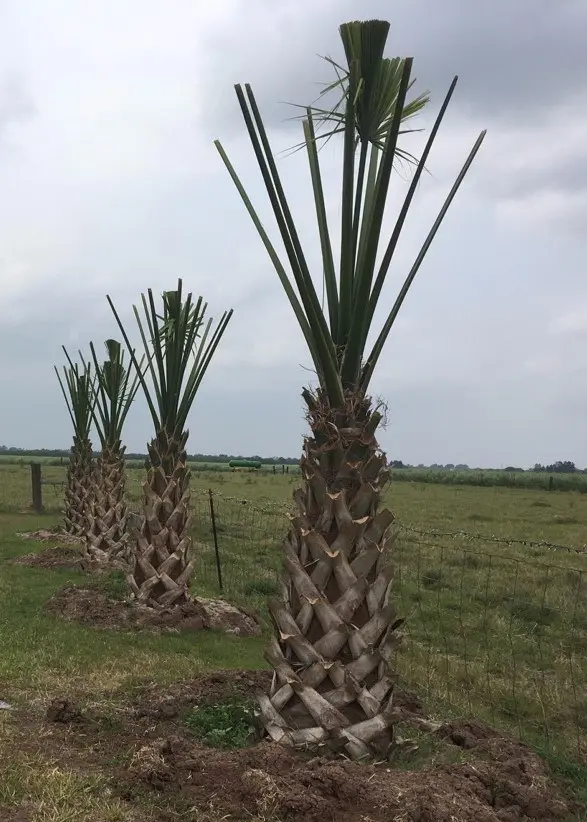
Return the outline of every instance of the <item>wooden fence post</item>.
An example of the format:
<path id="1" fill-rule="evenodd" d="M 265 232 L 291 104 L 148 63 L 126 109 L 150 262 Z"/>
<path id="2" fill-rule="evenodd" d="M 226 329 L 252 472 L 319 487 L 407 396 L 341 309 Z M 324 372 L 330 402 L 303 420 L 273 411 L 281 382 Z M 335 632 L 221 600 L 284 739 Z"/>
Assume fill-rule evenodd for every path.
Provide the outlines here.
<path id="1" fill-rule="evenodd" d="M 37 513 L 42 513 L 43 509 L 42 494 L 42 485 L 41 464 L 32 462 L 31 465 L 32 500 L 33 509 Z"/>

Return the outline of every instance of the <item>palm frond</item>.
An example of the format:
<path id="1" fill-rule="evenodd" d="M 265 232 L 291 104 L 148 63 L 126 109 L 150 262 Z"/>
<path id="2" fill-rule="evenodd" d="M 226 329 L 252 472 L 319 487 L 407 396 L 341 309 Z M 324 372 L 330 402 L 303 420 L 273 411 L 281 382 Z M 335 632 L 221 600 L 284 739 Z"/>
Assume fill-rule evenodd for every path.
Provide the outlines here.
<path id="1" fill-rule="evenodd" d="M 95 377 L 87 364 L 83 363 L 81 371 L 79 365 L 73 362 L 66 348 L 62 347 L 69 365 L 63 367 L 63 380 L 56 366 L 54 368 L 59 384 L 73 427 L 75 436 L 80 439 L 88 439 L 93 416 L 93 411 L 95 400 Z"/>
<path id="2" fill-rule="evenodd" d="M 126 331 L 110 297 L 107 298 L 120 330 L 134 366 L 138 383 L 142 387 L 156 431 L 164 430 L 171 436 L 181 436 L 196 395 L 218 345 L 233 314 L 233 310 L 225 311 L 213 331 L 213 319 L 206 319 L 207 305 L 200 296 L 195 302 L 191 293 L 183 296 L 183 283 L 179 278 L 177 289 L 162 293 L 162 312 L 157 310 L 153 293 L 151 289 L 141 296 L 143 318 L 135 305 L 133 310 L 144 350 L 144 356 L 139 363 Z"/>
<path id="3" fill-rule="evenodd" d="M 367 359 L 364 352 L 372 328 L 375 311 L 417 188 L 456 84 L 455 76 L 419 160 L 399 145 L 400 138 L 416 128 L 406 127 L 430 101 L 427 93 L 407 99 L 412 86 L 412 58 L 385 58 L 384 51 L 390 24 L 384 21 L 355 21 L 339 27 L 347 64 L 345 68 L 328 57 L 337 78 L 325 88 L 323 94 L 337 94 L 336 104 L 306 107 L 303 123 L 304 139 L 301 144 L 307 151 L 322 259 L 322 271 L 327 307 L 321 306 L 293 216 L 285 194 L 253 92 L 249 86 L 235 86 L 237 98 L 285 250 L 287 262 L 281 258 L 220 141 L 214 142 L 270 257 L 304 335 L 322 391 L 334 407 L 340 407 L 346 392 L 366 391 L 387 336 L 418 270 L 486 134 L 482 132 L 474 145 L 416 259 Z M 340 252 L 337 263 L 332 246 L 318 147 L 318 128 L 325 125 L 328 140 L 343 134 Z M 401 162 L 413 164 L 415 171 L 389 239 L 382 236 L 392 171 Z"/>
<path id="4" fill-rule="evenodd" d="M 95 400 L 93 411 L 93 418 L 102 447 L 111 447 L 120 441 L 123 427 L 130 408 L 135 398 L 140 384 L 139 373 L 144 371 L 144 356 L 138 363 L 139 372 L 134 372 L 124 364 L 125 355 L 120 341 L 109 339 L 104 342 L 108 358 L 100 364 L 93 342 L 89 343 L 96 376 Z M 134 350 L 130 356 L 133 363 Z"/>

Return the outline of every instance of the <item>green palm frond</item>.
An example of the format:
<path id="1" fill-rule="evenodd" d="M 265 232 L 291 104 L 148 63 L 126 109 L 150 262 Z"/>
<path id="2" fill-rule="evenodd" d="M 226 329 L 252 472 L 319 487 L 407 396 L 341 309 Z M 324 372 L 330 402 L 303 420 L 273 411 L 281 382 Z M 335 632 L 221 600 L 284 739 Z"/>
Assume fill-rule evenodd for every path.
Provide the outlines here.
<path id="1" fill-rule="evenodd" d="M 288 261 L 282 259 L 219 140 L 214 143 L 264 244 L 304 335 L 321 387 L 333 406 L 341 406 L 346 392 L 366 392 L 386 340 L 407 293 L 448 210 L 485 137 L 485 130 L 479 135 L 410 269 L 393 307 L 378 334 L 373 349 L 366 355 L 367 340 L 373 329 L 373 318 L 418 184 L 456 85 L 455 77 L 444 100 L 423 151 L 417 161 L 403 150 L 398 141 L 406 133 L 405 122 L 414 118 L 428 103 L 428 94 L 406 99 L 412 84 L 412 58 L 384 58 L 389 22 L 373 21 L 344 23 L 339 29 L 347 63 L 346 69 L 331 60 L 338 77 L 323 93 L 339 92 L 340 98 L 332 109 L 307 107 L 303 124 L 322 259 L 322 270 L 312 276 L 251 86 L 235 86 L 236 94 Z M 337 256 L 333 248 L 319 158 L 317 128 L 325 125 L 330 128 L 321 138 L 343 135 L 340 250 Z M 415 161 L 413 176 L 389 239 L 383 238 L 383 225 L 392 171 L 400 160 Z M 327 308 L 322 308 L 314 281 L 323 278 Z"/>
<path id="2" fill-rule="evenodd" d="M 87 439 L 91 428 L 95 398 L 95 378 L 90 367 L 83 362 L 81 371 L 79 365 L 73 362 L 66 348 L 62 347 L 68 362 L 68 366 L 63 366 L 63 380 L 56 366 L 54 368 L 67 408 L 74 430 L 75 436 L 80 439 Z"/>
<path id="3" fill-rule="evenodd" d="M 323 57 L 334 69 L 338 79 L 324 87 L 318 99 L 327 98 L 334 93 L 338 95 L 335 104 L 329 108 L 324 108 L 319 105 L 297 106 L 305 111 L 298 119 L 305 118 L 309 111 L 316 126 L 315 139 L 328 141 L 334 136 L 345 131 L 349 95 L 353 95 L 355 119 L 356 143 L 368 142 L 383 150 L 387 134 L 396 110 L 405 60 L 401 58 L 385 58 L 380 55 L 378 45 L 374 55 L 370 44 L 356 46 L 346 34 L 354 29 L 344 28 L 349 69 L 345 69 L 329 57 Z M 430 101 L 429 92 L 423 92 L 409 100 L 405 100 L 401 112 L 401 124 L 415 117 Z M 396 159 L 417 164 L 417 157 L 397 145 Z M 399 130 L 399 136 L 422 130 L 405 127 Z M 415 79 L 409 83 L 408 91 L 415 85 Z M 302 142 L 296 148 L 303 148 L 306 143 Z M 357 71 L 356 63 L 359 59 L 361 64 Z M 361 27 L 363 33 L 369 31 Z"/>
<path id="4" fill-rule="evenodd" d="M 120 341 L 109 339 L 105 341 L 107 359 L 99 363 L 93 342 L 89 344 L 96 375 L 95 398 L 93 417 L 102 447 L 113 446 L 120 441 L 125 420 L 136 395 L 140 384 L 139 373 L 132 373 L 131 369 L 127 368 L 124 361 L 124 353 Z M 144 370 L 144 357 L 137 364 L 140 373 Z M 134 354 L 134 350 L 131 356 L 132 363 Z"/>
<path id="5" fill-rule="evenodd" d="M 206 319 L 207 305 L 200 296 L 195 302 L 191 293 L 184 296 L 182 280 L 178 279 L 177 290 L 163 292 L 163 311 L 158 313 L 152 290 L 142 295 L 143 320 L 137 306 L 132 306 L 145 354 L 139 363 L 120 318 L 110 297 L 107 298 L 124 339 L 149 408 L 156 431 L 164 430 L 171 436 L 180 436 L 184 430 L 188 415 L 209 365 L 233 313 L 232 309 L 224 313 L 215 328 L 212 318 Z M 149 374 L 151 385 L 146 381 Z"/>

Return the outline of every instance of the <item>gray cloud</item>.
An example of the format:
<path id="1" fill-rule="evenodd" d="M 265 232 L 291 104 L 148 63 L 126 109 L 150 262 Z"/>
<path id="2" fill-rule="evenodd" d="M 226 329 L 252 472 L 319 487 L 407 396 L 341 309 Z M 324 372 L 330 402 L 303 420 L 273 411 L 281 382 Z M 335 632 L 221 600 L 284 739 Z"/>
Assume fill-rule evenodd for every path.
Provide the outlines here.
<path id="1" fill-rule="evenodd" d="M 455 73 L 461 77 L 453 105 L 488 126 L 493 121 L 541 123 L 550 106 L 585 95 L 584 78 L 587 73 L 587 52 L 584 46 L 584 33 L 587 28 L 587 6 L 580 0 L 560 0 L 555 5 L 549 0 L 496 0 L 492 4 L 473 3 L 462 0 L 446 0 L 440 5 L 421 0 L 390 6 L 387 0 L 363 0 L 360 17 L 390 19 L 392 26 L 389 41 L 390 52 L 415 56 L 414 71 L 421 88 L 430 88 L 437 106 Z M 233 16 L 214 32 L 203 63 L 206 79 L 202 85 L 211 122 L 224 134 L 243 126 L 238 105 L 232 90 L 233 83 L 252 83 L 267 123 L 284 126 L 295 112 L 283 103 L 311 103 L 323 82 L 332 80 L 332 70 L 314 55 L 328 55 L 343 60 L 337 25 L 357 17 L 357 4 L 351 0 L 323 2 L 313 9 L 311 27 L 302 11 L 296 15 L 297 3 L 284 1 L 269 15 L 267 3 L 259 1 L 238 7 Z M 243 39 L 252 6 L 265 11 L 268 23 L 253 36 Z"/>
<path id="2" fill-rule="evenodd" d="M 310 101 L 327 73 L 315 54 L 337 53 L 337 24 L 358 14 L 356 2 L 239 0 L 196 7 L 184 0 L 128 0 L 124 7 L 112 0 L 89 0 L 83 11 L 72 13 L 69 0 L 31 0 L 12 6 L 13 25 L 0 30 L 0 77 L 16 72 L 34 92 L 35 114 L 24 128 L 6 127 L 0 155 L 0 374 L 7 389 L 0 404 L 0 440 L 7 444 L 65 446 L 70 442 L 69 424 L 51 366 L 62 360 L 61 343 L 73 350 L 118 334 L 104 297 L 108 292 L 132 327 L 131 305 L 149 285 L 157 294 L 183 277 L 187 288 L 205 295 L 215 316 L 231 305 L 237 310 L 189 421 L 191 450 L 296 455 L 304 428 L 299 389 L 312 378 L 300 333 L 266 254 L 210 141 L 221 136 L 273 239 L 277 234 L 232 90 L 233 82 L 250 80 L 256 88 L 277 150 L 292 144 L 293 132 L 281 126 L 289 111 L 279 100 Z M 585 321 L 583 230 L 585 190 L 580 161 L 584 155 L 585 109 L 573 103 L 587 93 L 584 51 L 578 51 L 584 3 L 533 1 L 486 4 L 449 0 L 438 9 L 423 0 L 395 5 L 365 0 L 362 16 L 393 16 L 392 49 L 416 56 L 416 75 L 438 98 L 456 71 L 462 76 L 453 108 L 443 129 L 386 285 L 378 318 L 382 320 L 480 126 L 489 126 L 488 138 L 429 253 L 382 358 L 373 392 L 389 400 L 391 425 L 380 437 L 391 456 L 415 462 L 465 462 L 478 465 L 523 464 L 570 458 L 587 465 L 583 410 L 587 401 L 587 368 L 582 352 Z M 320 292 L 320 262 L 306 162 L 301 154 L 280 161 L 283 177 Z M 325 182 L 335 238 L 339 220 L 339 146 L 323 153 Z M 129 420 L 126 439 L 131 450 L 143 449 L 152 425 L 141 400 Z M 404 182 L 397 176 L 392 187 L 392 204 L 398 201 Z M 23 113 L 10 98 L 11 124 Z"/>

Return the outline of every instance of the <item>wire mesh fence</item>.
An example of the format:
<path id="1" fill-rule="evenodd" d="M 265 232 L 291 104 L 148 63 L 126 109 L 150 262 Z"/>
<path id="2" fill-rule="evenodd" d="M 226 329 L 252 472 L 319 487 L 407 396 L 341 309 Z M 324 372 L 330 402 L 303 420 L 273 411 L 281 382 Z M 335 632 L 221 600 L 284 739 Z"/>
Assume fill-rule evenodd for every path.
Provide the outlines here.
<path id="1" fill-rule="evenodd" d="M 427 531 L 399 522 L 393 552 L 395 567 L 394 594 L 400 613 L 406 617 L 406 638 L 395 663 L 402 684 L 422 696 L 428 708 L 443 717 L 448 713 L 478 717 L 532 744 L 580 756 L 587 756 L 587 559 L 583 548 L 535 540 L 512 540 L 460 531 Z M 203 595 L 221 595 L 263 611 L 267 596 L 280 592 L 281 544 L 288 526 L 286 504 L 259 502 L 201 490 L 192 494 L 192 532 L 198 563 L 193 589 Z M 61 477 L 44 470 L 46 507 L 58 511 L 62 496 Z M 140 508 L 141 489 L 138 477 L 132 477 L 129 489 L 133 507 Z"/>
<path id="2" fill-rule="evenodd" d="M 394 595 L 401 614 L 406 617 L 406 639 L 395 663 L 402 683 L 422 696 L 429 707 L 484 719 L 491 724 L 517 734 L 524 742 L 583 755 L 587 753 L 587 570 L 579 568 L 476 549 L 467 533 L 452 534 L 450 544 L 442 544 L 437 537 L 399 525 L 393 551 L 395 568 Z M 281 557 L 280 546 L 288 526 L 283 506 L 257 506 L 249 501 L 213 495 L 217 545 L 215 547 L 208 495 L 194 497 L 194 532 L 199 559 L 196 589 L 205 592 L 220 591 L 216 562 L 216 548 L 220 559 L 223 595 L 263 608 L 266 597 L 279 592 Z"/>

